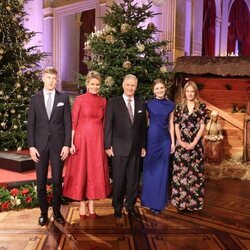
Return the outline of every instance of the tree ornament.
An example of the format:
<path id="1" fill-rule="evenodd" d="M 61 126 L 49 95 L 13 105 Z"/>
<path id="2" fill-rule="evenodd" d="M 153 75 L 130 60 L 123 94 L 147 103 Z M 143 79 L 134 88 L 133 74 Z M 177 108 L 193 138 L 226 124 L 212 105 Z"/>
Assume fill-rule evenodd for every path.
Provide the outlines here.
<path id="1" fill-rule="evenodd" d="M 131 67 L 131 62 L 129 61 L 125 61 L 123 64 L 123 68 L 128 69 L 132 68 Z"/>
<path id="2" fill-rule="evenodd" d="M 114 28 L 107 24 L 104 26 L 103 32 L 104 30 L 105 33 L 109 33 L 114 30 Z"/>
<path id="3" fill-rule="evenodd" d="M 17 95 L 17 99 L 21 99 L 23 97 L 20 95 L 21 94 Z"/>
<path id="4" fill-rule="evenodd" d="M 121 32 L 123 33 L 127 33 L 130 29 L 130 25 L 126 23 L 122 23 L 124 24 L 121 24 Z"/>
<path id="5" fill-rule="evenodd" d="M 155 27 L 154 23 L 150 22 L 147 26 L 147 29 L 151 31 L 155 30 L 156 26 Z"/>
<path id="6" fill-rule="evenodd" d="M 114 84 L 114 81 L 112 77 L 110 76 L 109 76 L 105 79 L 104 83 L 105 81 L 105 85 L 110 87 L 111 86 Z"/>
<path id="7" fill-rule="evenodd" d="M 112 35 L 108 35 L 106 38 L 106 42 L 111 44 L 115 44 L 114 43 L 116 40 L 114 36 Z"/>
<path id="8" fill-rule="evenodd" d="M 28 91 L 28 87 L 25 87 L 24 90 L 26 93 Z"/>
<path id="9" fill-rule="evenodd" d="M 145 48 L 145 45 L 141 44 L 140 41 L 137 43 L 136 42 L 136 46 L 139 52 L 144 52 Z"/>
<path id="10" fill-rule="evenodd" d="M 15 114 L 16 110 L 15 112 L 15 109 L 11 109 L 11 114 Z"/>
<path id="11" fill-rule="evenodd" d="M 160 69 L 161 72 L 163 73 L 167 73 L 168 71 L 168 69 L 166 65 L 162 65 Z"/>
<path id="12" fill-rule="evenodd" d="M 4 94 L 3 91 L 0 91 L 0 95 L 2 96 Z"/>
<path id="13" fill-rule="evenodd" d="M 21 86 L 21 84 L 17 82 L 16 84 L 16 88 L 20 88 Z"/>
<path id="14" fill-rule="evenodd" d="M 2 122 L 1 125 L 3 128 L 7 125 L 6 124 L 5 122 Z"/>
<path id="15" fill-rule="evenodd" d="M 18 126 L 16 125 L 13 126 L 14 129 L 18 129 Z"/>

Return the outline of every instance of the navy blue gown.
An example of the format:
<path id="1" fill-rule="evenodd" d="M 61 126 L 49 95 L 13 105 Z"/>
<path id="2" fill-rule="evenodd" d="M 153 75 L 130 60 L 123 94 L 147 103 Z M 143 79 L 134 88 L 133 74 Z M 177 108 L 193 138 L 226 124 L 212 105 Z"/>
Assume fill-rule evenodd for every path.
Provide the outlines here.
<path id="1" fill-rule="evenodd" d="M 168 200 L 168 181 L 169 163 L 169 159 L 171 147 L 171 139 L 169 129 L 169 114 L 173 111 L 174 107 L 174 102 L 164 99 L 152 99 L 147 104 L 147 110 L 149 114 L 149 119 L 150 123 L 147 136 L 147 153 L 143 163 L 143 177 L 142 192 L 141 201 L 142 205 L 156 210 L 163 210 Z"/>

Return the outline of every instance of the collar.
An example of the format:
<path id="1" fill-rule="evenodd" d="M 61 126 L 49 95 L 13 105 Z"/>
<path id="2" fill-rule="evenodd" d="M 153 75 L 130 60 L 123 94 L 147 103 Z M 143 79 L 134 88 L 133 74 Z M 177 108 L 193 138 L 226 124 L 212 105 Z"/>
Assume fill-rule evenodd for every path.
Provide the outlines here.
<path id="1" fill-rule="evenodd" d="M 125 101 L 126 102 L 129 100 L 127 99 L 131 99 L 132 103 L 134 101 L 134 97 L 135 96 L 131 97 L 126 96 L 123 92 L 123 98 Z"/>
<path id="2" fill-rule="evenodd" d="M 48 90 L 43 89 L 43 93 L 45 94 L 50 93 L 52 93 L 53 96 L 55 93 L 55 89 L 51 91 L 46 91 Z"/>

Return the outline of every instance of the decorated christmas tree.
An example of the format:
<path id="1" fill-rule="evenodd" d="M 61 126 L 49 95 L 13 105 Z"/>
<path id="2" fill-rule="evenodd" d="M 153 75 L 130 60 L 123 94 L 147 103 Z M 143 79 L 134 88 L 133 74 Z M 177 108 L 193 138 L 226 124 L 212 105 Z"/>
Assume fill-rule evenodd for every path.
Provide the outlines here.
<path id="1" fill-rule="evenodd" d="M 145 24 L 151 18 L 158 14 L 151 11 L 152 3 L 144 4 L 140 6 L 132 0 L 123 0 L 120 4 L 114 3 L 110 6 L 104 17 L 102 17 L 104 25 L 104 29 L 88 35 L 88 39 L 85 45 L 85 62 L 90 70 L 95 70 L 102 74 L 105 84 L 102 85 L 101 94 L 107 97 L 112 97 L 120 95 L 122 91 L 121 83 L 125 75 L 129 74 L 133 74 L 137 76 L 139 84 L 137 94 L 142 96 L 145 100 L 151 98 L 152 92 L 150 87 L 154 79 L 159 78 L 163 78 L 170 87 L 171 83 L 171 74 L 168 70 L 170 65 L 167 54 L 166 46 L 169 41 L 157 41 L 156 36 L 157 32 L 160 32 L 152 22 Z"/>
<path id="2" fill-rule="evenodd" d="M 27 128 L 27 111 L 29 102 L 31 95 L 37 92 L 41 86 L 39 63 L 44 54 L 38 53 L 36 47 L 31 47 L 27 48 L 27 45 L 30 40 L 36 34 L 33 32 L 29 32 L 23 25 L 23 21 L 26 15 L 24 11 L 23 1 L 17 0 L 0 0 L 0 150 L 10 150 L 15 149 L 20 150 L 26 146 Z"/>

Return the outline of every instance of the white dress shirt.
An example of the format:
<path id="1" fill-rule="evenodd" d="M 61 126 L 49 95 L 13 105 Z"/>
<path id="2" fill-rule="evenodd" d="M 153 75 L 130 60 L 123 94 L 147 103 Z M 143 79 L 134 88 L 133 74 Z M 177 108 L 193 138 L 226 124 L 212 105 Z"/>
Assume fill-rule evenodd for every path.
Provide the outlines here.
<path id="1" fill-rule="evenodd" d="M 51 93 L 51 97 L 52 105 L 51 110 L 53 108 L 55 96 L 55 90 L 51 91 L 46 91 L 48 90 L 43 89 L 44 98 L 45 106 L 46 108 L 48 97 L 49 97 L 48 93 Z"/>
<path id="2" fill-rule="evenodd" d="M 131 103 L 133 115 L 134 117 L 135 109 L 135 102 L 134 97 L 128 98 L 130 97 L 128 97 L 124 94 L 123 93 L 123 98 L 127 107 L 128 103 L 128 99 L 132 100 L 131 101 Z"/>

